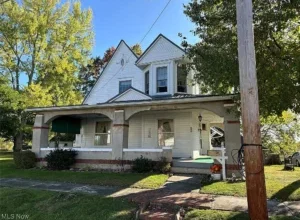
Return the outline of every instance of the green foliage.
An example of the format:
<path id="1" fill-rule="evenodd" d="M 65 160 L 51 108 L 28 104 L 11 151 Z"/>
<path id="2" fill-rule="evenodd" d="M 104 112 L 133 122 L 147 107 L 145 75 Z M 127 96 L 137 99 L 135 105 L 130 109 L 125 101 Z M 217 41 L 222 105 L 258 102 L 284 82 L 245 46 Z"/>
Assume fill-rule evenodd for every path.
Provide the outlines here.
<path id="1" fill-rule="evenodd" d="M 17 168 L 25 169 L 29 169 L 35 167 L 36 163 L 36 158 L 35 153 L 34 153 L 30 151 L 20 151 L 18 152 L 14 152 L 13 155 L 14 161 Z"/>
<path id="2" fill-rule="evenodd" d="M 31 0 L 24 0 L 20 2 L 14 1 L 7 2 L 0 7 L 0 12 L 1 16 L 0 23 L 0 69 L 2 74 L 9 77 L 13 88 L 18 91 L 20 90 L 20 78 L 21 74 L 27 76 L 28 82 L 27 87 L 38 82 L 40 87 L 51 94 L 51 103 L 56 105 L 81 103 L 81 94 L 75 90 L 75 86 L 78 81 L 77 76 L 80 67 L 86 63 L 93 44 L 92 19 L 92 14 L 91 10 L 82 11 L 80 2 L 72 2 L 62 3 L 58 0 L 51 1 Z"/>
<path id="3" fill-rule="evenodd" d="M 300 135 L 300 129 L 299 116 L 295 114 L 290 111 L 284 111 L 281 116 L 273 115 L 261 119 L 262 129 L 261 128 L 263 146 L 268 148 L 272 153 L 280 154 L 286 156 L 300 149 L 300 143 L 298 139 Z"/>
<path id="4" fill-rule="evenodd" d="M 154 164 L 152 160 L 144 157 L 141 154 L 140 158 L 137 158 L 133 161 L 132 168 L 133 171 L 139 173 L 144 173 L 153 171 Z"/>
<path id="5" fill-rule="evenodd" d="M 75 157 L 77 156 L 77 152 L 73 150 L 68 150 L 58 149 L 54 149 L 56 150 L 50 151 L 50 152 L 45 158 L 47 162 L 47 167 L 52 170 L 63 170 L 68 169 L 76 162 Z"/>
<path id="6" fill-rule="evenodd" d="M 260 111 L 262 115 L 266 116 L 274 114 L 280 115 L 282 111 L 290 109 L 297 113 L 300 113 L 300 94 L 299 90 L 300 76 L 300 1 L 288 1 L 277 0 L 273 1 L 253 1 L 254 7 L 254 27 L 257 71 L 260 107 Z M 193 31 L 195 35 L 199 37 L 199 42 L 194 45 L 189 45 L 186 38 L 183 38 L 182 45 L 187 48 L 189 57 L 194 61 L 191 67 L 198 71 L 194 80 L 205 83 L 202 88 L 203 92 L 211 92 L 215 94 L 237 93 L 240 91 L 239 86 L 239 75 L 237 41 L 237 34 L 236 11 L 235 0 L 221 0 L 213 1 L 209 0 L 195 1 L 193 0 L 185 6 L 184 12 L 196 26 Z"/>
<path id="7" fill-rule="evenodd" d="M 162 173 L 169 173 L 171 169 L 171 167 L 170 162 L 168 162 L 166 157 L 161 157 L 160 161 L 157 161 L 154 166 L 154 171 Z"/>

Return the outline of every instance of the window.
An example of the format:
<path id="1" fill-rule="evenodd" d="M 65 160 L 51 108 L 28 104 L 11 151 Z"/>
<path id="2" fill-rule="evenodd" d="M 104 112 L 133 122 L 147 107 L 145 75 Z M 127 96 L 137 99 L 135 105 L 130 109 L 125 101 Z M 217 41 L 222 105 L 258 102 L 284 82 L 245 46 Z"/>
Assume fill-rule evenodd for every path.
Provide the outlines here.
<path id="1" fill-rule="evenodd" d="M 165 146 L 174 146 L 174 124 L 172 119 L 166 119 L 162 120 L 158 120 L 158 146 L 162 147 Z"/>
<path id="2" fill-rule="evenodd" d="M 157 73 L 157 93 L 167 92 L 167 67 L 159 67 L 156 69 Z"/>
<path id="3" fill-rule="evenodd" d="M 131 87 L 131 80 L 128 80 L 124 81 L 120 81 L 119 84 L 119 93 L 122 93 L 127 90 Z"/>
<path id="4" fill-rule="evenodd" d="M 181 92 L 186 93 L 187 91 L 187 74 L 188 74 L 186 70 L 186 67 L 183 65 L 178 65 L 177 68 L 177 92 Z"/>
<path id="5" fill-rule="evenodd" d="M 145 93 L 148 94 L 149 94 L 149 72 L 148 70 L 145 74 Z"/>
<path id="6" fill-rule="evenodd" d="M 111 143 L 110 131 L 111 123 L 109 122 L 96 122 L 95 134 L 95 138 L 94 142 L 95 146 L 102 146 L 107 145 Z"/>

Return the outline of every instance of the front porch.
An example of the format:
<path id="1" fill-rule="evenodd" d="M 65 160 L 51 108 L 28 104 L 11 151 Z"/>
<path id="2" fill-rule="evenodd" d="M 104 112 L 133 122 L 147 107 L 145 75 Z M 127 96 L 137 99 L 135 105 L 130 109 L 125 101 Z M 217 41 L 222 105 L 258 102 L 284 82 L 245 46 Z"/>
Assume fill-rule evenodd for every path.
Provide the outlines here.
<path id="1" fill-rule="evenodd" d="M 199 170 L 196 173 L 202 172 L 207 173 L 212 163 L 201 163 L 198 159 L 207 154 L 216 144 L 211 141 L 214 134 L 210 128 L 214 127 L 218 127 L 224 131 L 226 153 L 229 155 L 232 149 L 239 149 L 241 143 L 239 122 L 233 114 L 228 113 L 227 108 L 228 98 L 211 102 L 200 100 L 195 98 L 186 104 L 183 100 L 171 100 L 176 103 L 159 102 L 159 105 L 153 101 L 149 101 L 141 103 L 112 103 L 100 105 L 88 106 L 42 108 L 33 110 L 38 113 L 36 116 L 33 133 L 33 151 L 41 161 L 54 147 L 49 142 L 49 129 L 52 123 L 59 119 L 66 116 L 80 122 L 80 128 L 71 146 L 60 143 L 60 147 L 71 148 L 78 151 L 77 162 L 76 167 L 91 167 L 100 169 L 123 170 L 131 169 L 131 161 L 141 156 L 157 161 L 164 157 L 173 164 L 173 172 L 182 171 L 186 172 L 187 169 L 175 170 L 179 167 Z M 228 157 L 227 163 L 227 174 L 233 171 L 237 168 L 234 164 L 232 158 Z M 198 120 L 201 114 L 201 121 Z"/>

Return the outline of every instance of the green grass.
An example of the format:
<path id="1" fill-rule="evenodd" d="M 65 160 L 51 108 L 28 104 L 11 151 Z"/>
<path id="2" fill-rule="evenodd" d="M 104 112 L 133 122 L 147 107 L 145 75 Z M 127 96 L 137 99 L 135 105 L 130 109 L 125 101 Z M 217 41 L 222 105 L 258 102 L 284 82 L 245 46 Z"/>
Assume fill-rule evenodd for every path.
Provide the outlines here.
<path id="1" fill-rule="evenodd" d="M 1 200 L 0 205 L 1 214 L 3 219 L 3 214 L 14 215 L 16 220 L 16 214 L 24 215 L 28 215 L 27 219 L 34 220 L 63 220 L 68 219 L 77 220 L 88 219 L 92 220 L 105 219 L 109 220 L 116 219 L 133 219 L 134 211 L 137 207 L 134 204 L 120 198 L 109 198 L 93 195 L 76 194 L 53 192 L 38 190 L 1 188 L 0 195 Z"/>
<path id="2" fill-rule="evenodd" d="M 106 173 L 91 171 L 84 171 L 80 172 L 72 171 L 53 171 L 41 169 L 16 169 L 16 168 L 13 162 L 11 154 L 6 154 L 0 153 L 0 178 L 19 178 L 32 179 L 46 181 L 56 181 L 77 183 L 97 185 L 128 187 L 155 189 L 161 187 L 166 181 L 169 175 L 161 174 L 149 174 L 127 173 Z"/>
<path id="3" fill-rule="evenodd" d="M 298 167 L 295 168 L 295 171 L 283 171 L 283 165 L 274 165 L 272 166 L 265 166 L 265 173 L 267 196 L 269 198 L 281 200 L 300 200 L 300 168 Z M 226 195 L 241 196 L 246 196 L 246 187 L 244 182 L 233 183 L 223 182 L 215 182 L 213 183 L 209 184 L 203 186 L 200 191 L 201 193 L 216 194 Z"/>
<path id="4" fill-rule="evenodd" d="M 210 210 L 198 210 L 195 209 L 191 210 L 186 213 L 185 220 L 250 220 L 247 213 L 237 212 L 226 211 Z M 299 218 L 286 216 L 273 216 L 268 219 L 272 220 L 299 220 Z"/>

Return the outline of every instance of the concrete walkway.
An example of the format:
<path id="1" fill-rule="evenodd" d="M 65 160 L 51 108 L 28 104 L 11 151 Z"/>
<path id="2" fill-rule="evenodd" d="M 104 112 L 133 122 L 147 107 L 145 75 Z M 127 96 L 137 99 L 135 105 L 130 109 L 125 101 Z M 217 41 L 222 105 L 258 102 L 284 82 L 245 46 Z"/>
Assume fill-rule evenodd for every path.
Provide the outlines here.
<path id="1" fill-rule="evenodd" d="M 201 176 L 181 176 L 177 175 L 169 178 L 163 187 L 154 190 L 146 189 L 127 188 L 123 189 L 118 187 L 100 186 L 92 185 L 57 182 L 40 181 L 16 178 L 0 178 L 0 187 L 13 187 L 31 189 L 37 189 L 73 193 L 85 193 L 117 198 L 120 197 L 124 197 L 143 206 L 148 206 L 155 207 L 174 210 L 174 207 L 192 208 L 203 209 L 210 209 L 234 211 L 247 211 L 247 201 L 246 197 L 221 196 L 198 193 L 200 180 Z M 271 215 L 275 215 L 279 214 L 291 216 L 300 215 L 300 201 L 287 201 L 282 203 L 272 200 L 268 200 L 268 208 Z"/>

